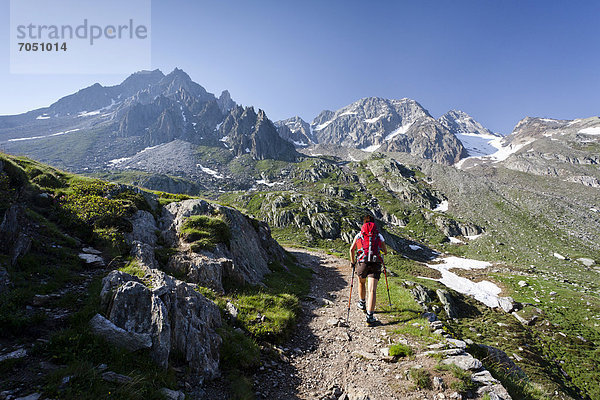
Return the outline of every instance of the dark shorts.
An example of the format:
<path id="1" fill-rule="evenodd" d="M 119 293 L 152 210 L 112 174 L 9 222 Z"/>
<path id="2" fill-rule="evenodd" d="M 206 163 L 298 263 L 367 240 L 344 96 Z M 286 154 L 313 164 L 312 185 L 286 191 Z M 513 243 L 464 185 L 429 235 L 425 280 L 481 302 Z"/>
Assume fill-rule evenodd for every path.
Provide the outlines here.
<path id="1" fill-rule="evenodd" d="M 370 277 L 374 278 L 378 280 L 380 279 L 381 271 L 381 263 L 373 262 L 369 262 L 365 263 L 363 262 L 359 262 L 357 268 L 357 274 L 360 278 L 364 279 L 365 278 Z"/>

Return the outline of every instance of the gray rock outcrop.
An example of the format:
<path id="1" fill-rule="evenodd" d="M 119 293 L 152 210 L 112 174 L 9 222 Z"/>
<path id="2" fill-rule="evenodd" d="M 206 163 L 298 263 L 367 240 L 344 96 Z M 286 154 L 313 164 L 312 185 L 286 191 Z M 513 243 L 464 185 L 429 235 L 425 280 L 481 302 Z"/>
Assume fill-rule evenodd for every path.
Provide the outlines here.
<path id="1" fill-rule="evenodd" d="M 198 271 L 193 273 L 195 262 L 200 262 L 202 258 L 193 256 L 181 256 L 180 260 L 184 263 L 179 268 L 196 276 L 204 282 L 213 281 L 212 287 L 223 287 L 220 279 L 225 278 L 241 284 L 247 283 L 256 284 L 260 282 L 264 276 L 270 272 L 268 264 L 274 261 L 283 262 L 286 253 L 271 236 L 269 226 L 257 221 L 253 221 L 238 211 L 231 208 L 207 202 L 203 200 L 195 199 L 168 204 L 164 209 L 159 225 L 164 239 L 174 247 L 180 243 L 177 234 L 183 224 L 191 215 L 222 215 L 227 222 L 231 233 L 230 246 L 218 245 L 213 252 L 204 252 L 207 256 L 214 259 L 208 266 L 206 271 Z M 216 270 L 214 274 L 210 275 L 208 269 Z M 218 267 L 215 263 L 220 264 L 221 273 L 217 272 Z"/>
<path id="2" fill-rule="evenodd" d="M 444 310 L 449 318 L 458 318 L 459 314 L 454 300 L 451 294 L 447 291 L 443 289 L 439 289 L 435 291 L 438 297 L 438 298 L 442 304 Z"/>
<path id="3" fill-rule="evenodd" d="M 16 263 L 18 258 L 28 253 L 31 247 L 32 241 L 30 236 L 27 232 L 27 228 L 29 224 L 24 208 L 20 205 L 13 205 L 5 212 L 4 217 L 0 226 L 0 249 L 5 254 L 9 255 L 12 266 Z"/>
<path id="4" fill-rule="evenodd" d="M 416 101 L 409 99 L 391 100 L 371 97 L 359 100 L 337 111 L 324 110 L 312 121 L 311 128 L 318 143 L 327 144 L 332 144 L 363 149 L 367 151 L 381 150 L 405 152 L 440 163 L 451 165 L 467 154 L 463 145 L 450 131 L 436 120 Z"/>
<path id="5" fill-rule="evenodd" d="M 156 245 L 157 238 L 156 233 L 157 226 L 153 214 L 143 210 L 139 210 L 131 217 L 132 231 L 126 234 L 125 237 L 129 244 L 135 241 L 146 243 L 152 246 Z"/>
<path id="6" fill-rule="evenodd" d="M 149 333 L 141 334 L 133 331 L 129 331 L 119 327 L 109 320 L 97 313 L 90 321 L 90 326 L 93 333 L 106 339 L 110 343 L 115 346 L 120 347 L 132 352 L 142 349 L 150 348 L 152 345 L 152 339 Z"/>
<path id="7" fill-rule="evenodd" d="M 146 268 L 146 277 L 148 286 L 138 278 L 122 272 L 114 271 L 104 278 L 101 299 L 106 315 L 115 326 L 133 334 L 151 338 L 150 354 L 160 366 L 167 368 L 170 353 L 175 352 L 181 354 L 188 366 L 202 377 L 208 379 L 218 377 L 220 337 L 215 330 L 221 326 L 221 319 L 218 307 L 195 290 L 195 286 L 175 279 L 160 271 Z"/>

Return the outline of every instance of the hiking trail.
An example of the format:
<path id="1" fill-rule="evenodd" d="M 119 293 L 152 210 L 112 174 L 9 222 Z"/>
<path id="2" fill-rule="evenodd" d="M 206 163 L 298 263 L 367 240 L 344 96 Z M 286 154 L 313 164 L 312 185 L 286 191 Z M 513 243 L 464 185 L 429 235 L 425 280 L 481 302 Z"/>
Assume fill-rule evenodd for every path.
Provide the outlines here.
<path id="1" fill-rule="evenodd" d="M 416 389 L 414 384 L 407 376 L 407 372 L 413 367 L 431 370 L 436 363 L 435 358 L 419 355 L 417 349 L 421 346 L 393 333 L 394 325 L 386 323 L 386 315 L 379 305 L 374 314 L 381 322 L 376 326 L 370 327 L 366 325 L 364 312 L 356 308 L 358 280 L 355 276 L 349 323 L 346 322 L 351 275 L 352 271 L 348 260 L 319 252 L 288 248 L 301 265 L 312 269 L 314 273 L 310 293 L 301 303 L 302 310 L 293 334 L 280 348 L 281 356 L 279 361 L 266 361 L 253 376 L 256 398 L 275 399 L 347 399 L 352 400 L 365 399 L 443 399 L 462 398 L 454 390 L 444 390 L 442 384 L 435 390 Z M 415 350 L 416 356 L 402 359 L 393 363 L 385 352 L 394 342 L 407 344 Z M 379 284 L 385 285 L 383 274 Z"/>

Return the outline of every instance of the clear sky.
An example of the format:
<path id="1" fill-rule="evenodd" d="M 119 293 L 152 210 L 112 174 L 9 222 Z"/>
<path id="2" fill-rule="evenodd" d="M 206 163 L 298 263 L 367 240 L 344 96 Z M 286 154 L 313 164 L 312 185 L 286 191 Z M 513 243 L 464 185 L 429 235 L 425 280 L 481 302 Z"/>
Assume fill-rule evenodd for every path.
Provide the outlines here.
<path id="1" fill-rule="evenodd" d="M 301 1 L 225 0 L 180 1 L 154 0 L 152 4 L 152 67 L 167 73 L 175 67 L 181 68 L 213 94 L 227 88 L 238 103 L 264 109 L 272 120 L 298 115 L 310 122 L 323 108 L 334 110 L 363 97 L 410 98 L 417 100 L 436 118 L 450 109 L 461 109 L 494 131 L 507 134 L 522 117 L 531 116 L 570 119 L 600 115 L 600 1 L 505 0 L 401 1 L 305 0 Z M 9 0 L 0 0 L 0 89 L 0 114 L 13 114 L 48 105 L 61 97 L 97 82 L 106 85 L 119 84 L 127 75 L 10 75 L 9 70 L 8 46 Z M 92 13 L 94 2 L 89 1 Z"/>

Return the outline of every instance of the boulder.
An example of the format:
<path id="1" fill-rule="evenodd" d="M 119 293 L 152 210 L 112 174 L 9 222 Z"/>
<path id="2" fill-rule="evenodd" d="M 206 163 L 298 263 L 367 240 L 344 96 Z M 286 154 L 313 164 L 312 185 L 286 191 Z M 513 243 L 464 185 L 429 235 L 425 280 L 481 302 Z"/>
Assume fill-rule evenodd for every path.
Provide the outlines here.
<path id="1" fill-rule="evenodd" d="M 138 263 L 145 267 L 149 269 L 158 269 L 159 265 L 156 259 L 153 246 L 149 244 L 138 241 L 134 241 L 131 245 L 131 250 L 130 255 L 136 259 Z"/>
<path id="2" fill-rule="evenodd" d="M 109 320 L 118 327 L 127 331 L 150 336 L 152 343 L 150 354 L 160 366 L 167 368 L 170 354 L 174 352 L 182 356 L 189 368 L 203 378 L 212 379 L 218 376 L 220 336 L 215 332 L 221 325 L 221 317 L 218 307 L 195 290 L 195 285 L 177 280 L 158 270 L 148 268 L 144 281 L 148 282 L 148 287 L 137 278 L 119 271 L 113 271 L 104 278 L 101 299 Z"/>
<path id="3" fill-rule="evenodd" d="M 18 258 L 28 253 L 31 247 L 32 242 L 30 237 L 27 233 L 29 222 L 24 209 L 23 205 L 13 205 L 5 212 L 4 217 L 0 226 L 0 251 L 10 256 L 11 265 L 15 265 Z"/>
<path id="4" fill-rule="evenodd" d="M 591 267 L 595 264 L 595 260 L 588 258 L 578 258 L 577 261 L 587 267 Z"/>
<path id="5" fill-rule="evenodd" d="M 98 255 L 86 253 L 79 253 L 78 256 L 87 266 L 97 268 L 101 268 L 105 266 L 106 265 L 102 257 Z"/>
<path id="6" fill-rule="evenodd" d="M 169 271 L 175 271 L 184 276 L 187 282 L 200 284 L 200 285 L 212 288 L 218 292 L 223 292 L 223 285 L 222 280 L 224 271 L 231 271 L 233 265 L 232 260 L 225 258 L 220 258 L 210 257 L 204 254 L 196 253 L 187 253 L 181 252 L 174 255 L 170 258 L 167 266 Z"/>
<path id="7" fill-rule="evenodd" d="M 443 360 L 442 363 L 447 365 L 450 364 L 455 364 L 460 368 L 464 370 L 472 370 L 476 371 L 481 369 L 482 365 L 481 361 L 480 361 L 469 354 L 460 355 L 452 356 Z"/>
<path id="8" fill-rule="evenodd" d="M 493 363 L 502 367 L 502 370 L 511 375 L 520 378 L 524 378 L 527 376 L 525 374 L 514 362 L 505 352 L 497 348 L 491 346 L 480 344 L 476 344 L 477 351 L 476 354 L 483 359 L 489 360 L 493 362 Z"/>
<path id="9" fill-rule="evenodd" d="M 459 314 L 454 300 L 448 291 L 441 289 L 437 289 L 436 293 L 448 317 L 453 319 L 458 317 Z"/>
<path id="10" fill-rule="evenodd" d="M 166 388 L 162 388 L 161 391 L 164 396 L 167 400 L 185 400 L 185 394 L 181 391 L 177 391 Z"/>
<path id="11" fill-rule="evenodd" d="M 432 302 L 433 291 L 421 285 L 416 284 L 413 288 L 409 289 L 411 293 L 415 299 L 420 305 L 425 306 Z"/>
<path id="12" fill-rule="evenodd" d="M 283 262 L 285 258 L 285 250 L 272 238 L 268 225 L 249 218 L 233 208 L 223 206 L 198 199 L 171 203 L 164 207 L 159 226 L 163 231 L 162 236 L 170 245 L 174 246 L 178 244 L 177 234 L 185 221 L 192 215 L 212 215 L 221 214 L 229 226 L 231 237 L 229 246 L 217 246 L 214 252 L 214 258 L 223 258 L 232 260 L 230 268 L 223 270 L 223 277 L 238 283 L 258 284 L 266 274 L 271 273 L 268 263 L 273 262 Z"/>
<path id="13" fill-rule="evenodd" d="M 93 333 L 104 338 L 110 343 L 115 346 L 120 347 L 133 352 L 141 349 L 150 348 L 152 345 L 152 339 L 150 334 L 143 334 L 127 331 L 117 326 L 109 320 L 97 313 L 90 321 L 90 326 Z"/>
<path id="14" fill-rule="evenodd" d="M 504 312 L 509 313 L 513 311 L 517 308 L 517 304 L 512 297 L 498 297 L 498 302 L 499 306 Z"/>
<path id="15" fill-rule="evenodd" d="M 112 371 L 109 371 L 102 373 L 102 379 L 106 381 L 111 383 L 122 384 L 127 383 L 132 381 L 132 378 L 128 376 L 116 373 Z"/>
<path id="16" fill-rule="evenodd" d="M 102 254 L 101 251 L 98 250 L 91 247 L 84 247 L 83 249 L 82 247 L 82 252 L 85 253 L 97 255 L 101 255 Z"/>
<path id="17" fill-rule="evenodd" d="M 512 398 L 507 391 L 501 384 L 497 383 L 497 384 L 485 386 L 480 387 L 477 391 L 477 394 L 482 397 L 487 393 L 490 399 L 491 400 L 512 400 Z"/>
<path id="18" fill-rule="evenodd" d="M 494 378 L 493 377 L 489 371 L 485 370 L 483 371 L 472 374 L 471 379 L 472 381 L 481 385 L 491 385 L 499 383 L 499 381 Z"/>
<path id="19" fill-rule="evenodd" d="M 156 233 L 157 225 L 153 215 L 145 210 L 139 210 L 131 217 L 130 221 L 132 224 L 132 231 L 126 234 L 125 237 L 126 241 L 130 244 L 137 241 L 148 244 L 152 246 L 156 245 L 157 239 Z"/>

